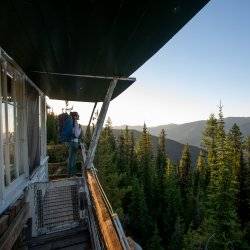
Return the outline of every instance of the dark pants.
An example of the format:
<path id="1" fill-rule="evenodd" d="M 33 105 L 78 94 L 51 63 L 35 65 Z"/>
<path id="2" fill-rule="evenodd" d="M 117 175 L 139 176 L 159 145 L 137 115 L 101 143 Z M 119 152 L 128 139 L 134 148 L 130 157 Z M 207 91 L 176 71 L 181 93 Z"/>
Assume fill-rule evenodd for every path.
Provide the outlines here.
<path id="1" fill-rule="evenodd" d="M 71 176 L 76 175 L 76 158 L 78 147 L 79 146 L 78 142 L 68 142 L 67 144 L 69 149 L 68 166 L 68 174 Z"/>

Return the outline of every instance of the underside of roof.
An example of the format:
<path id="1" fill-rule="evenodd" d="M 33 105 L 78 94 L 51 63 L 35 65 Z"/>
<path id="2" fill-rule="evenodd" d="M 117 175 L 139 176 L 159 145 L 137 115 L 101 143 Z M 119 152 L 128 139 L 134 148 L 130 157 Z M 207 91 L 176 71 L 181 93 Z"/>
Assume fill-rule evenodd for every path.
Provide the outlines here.
<path id="1" fill-rule="evenodd" d="M 86 75 L 128 77 L 150 58 L 175 34 L 206 4 L 208 0 L 170 0 L 149 1 L 121 0 L 112 1 L 90 0 L 81 1 L 53 0 L 22 0 L 12 0 L 8 1 L 1 1 L 0 12 L 0 45 L 23 69 L 30 78 L 51 98 L 78 101 L 102 101 L 109 84 L 109 80 L 57 75 L 40 74 L 34 71 L 66 74 L 82 74 Z M 112 98 L 117 96 L 133 83 L 133 79 L 125 81 L 119 81 Z"/>

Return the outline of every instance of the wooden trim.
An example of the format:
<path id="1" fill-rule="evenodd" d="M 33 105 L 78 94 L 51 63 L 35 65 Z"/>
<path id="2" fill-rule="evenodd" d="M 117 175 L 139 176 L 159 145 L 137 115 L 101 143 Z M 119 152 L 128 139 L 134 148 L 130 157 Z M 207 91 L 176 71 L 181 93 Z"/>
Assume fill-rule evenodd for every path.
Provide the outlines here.
<path id="1" fill-rule="evenodd" d="M 3 250 L 7 250 L 11 249 L 21 232 L 25 223 L 27 219 L 28 211 L 28 205 L 26 202 L 23 207 L 8 228 L 8 229 L 0 239 L 0 249 Z"/>
<path id="2" fill-rule="evenodd" d="M 95 212 L 101 233 L 102 236 L 107 250 L 122 250 L 123 248 L 119 239 L 119 237 L 114 225 L 113 222 L 112 216 L 109 211 L 106 205 L 101 193 L 97 182 L 95 178 L 93 173 L 90 172 L 92 171 L 87 171 L 86 174 L 87 179 L 87 183 L 89 188 Z"/>

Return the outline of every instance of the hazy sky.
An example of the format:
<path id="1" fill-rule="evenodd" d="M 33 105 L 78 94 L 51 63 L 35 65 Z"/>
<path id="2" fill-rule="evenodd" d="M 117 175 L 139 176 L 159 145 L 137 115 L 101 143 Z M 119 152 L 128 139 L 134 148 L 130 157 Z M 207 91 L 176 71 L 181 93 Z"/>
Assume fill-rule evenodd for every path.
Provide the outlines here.
<path id="1" fill-rule="evenodd" d="M 131 87 L 111 102 L 108 114 L 111 118 L 114 125 L 128 124 L 133 125 L 141 125 L 145 121 L 148 126 L 171 123 L 182 123 L 196 120 L 205 119 L 213 112 L 217 112 L 217 106 L 221 98 L 224 108 L 224 116 L 250 116 L 250 0 L 212 0 L 157 53 L 138 70 L 133 75 L 138 79 Z M 79 113 L 81 123 L 87 123 L 93 104 L 85 103 L 71 103 Z M 58 114 L 64 106 L 63 102 L 50 100 L 49 103 Z"/>

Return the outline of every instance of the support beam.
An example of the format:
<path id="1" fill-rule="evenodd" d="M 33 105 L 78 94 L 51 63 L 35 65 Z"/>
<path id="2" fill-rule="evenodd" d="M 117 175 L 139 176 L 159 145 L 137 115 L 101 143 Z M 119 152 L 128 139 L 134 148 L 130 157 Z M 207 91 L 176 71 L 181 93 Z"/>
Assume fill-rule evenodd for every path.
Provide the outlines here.
<path id="1" fill-rule="evenodd" d="M 85 164 L 86 169 L 90 169 L 92 165 L 94 158 L 96 149 L 99 139 L 104 122 L 109 105 L 110 101 L 112 97 L 113 92 L 116 86 L 118 80 L 119 79 L 115 78 L 111 81 L 109 88 L 107 92 L 104 100 L 102 106 L 97 122 L 92 138 L 89 148 Z"/>
<path id="2" fill-rule="evenodd" d="M 93 116 L 95 110 L 97 105 L 97 102 L 95 102 L 91 115 L 89 121 L 86 131 L 86 133 L 88 128 L 89 130 L 89 126 L 90 127 Z"/>
<path id="3" fill-rule="evenodd" d="M 129 77 L 123 77 L 115 76 L 117 77 L 111 76 L 93 75 L 74 74 L 63 73 L 53 72 L 36 71 L 32 71 L 32 73 L 42 74 L 49 75 L 53 75 L 63 77 L 72 77 L 85 78 L 89 78 L 107 80 L 113 80 L 115 77 L 117 80 L 124 81 L 135 81 L 136 79 L 137 78 Z"/>

